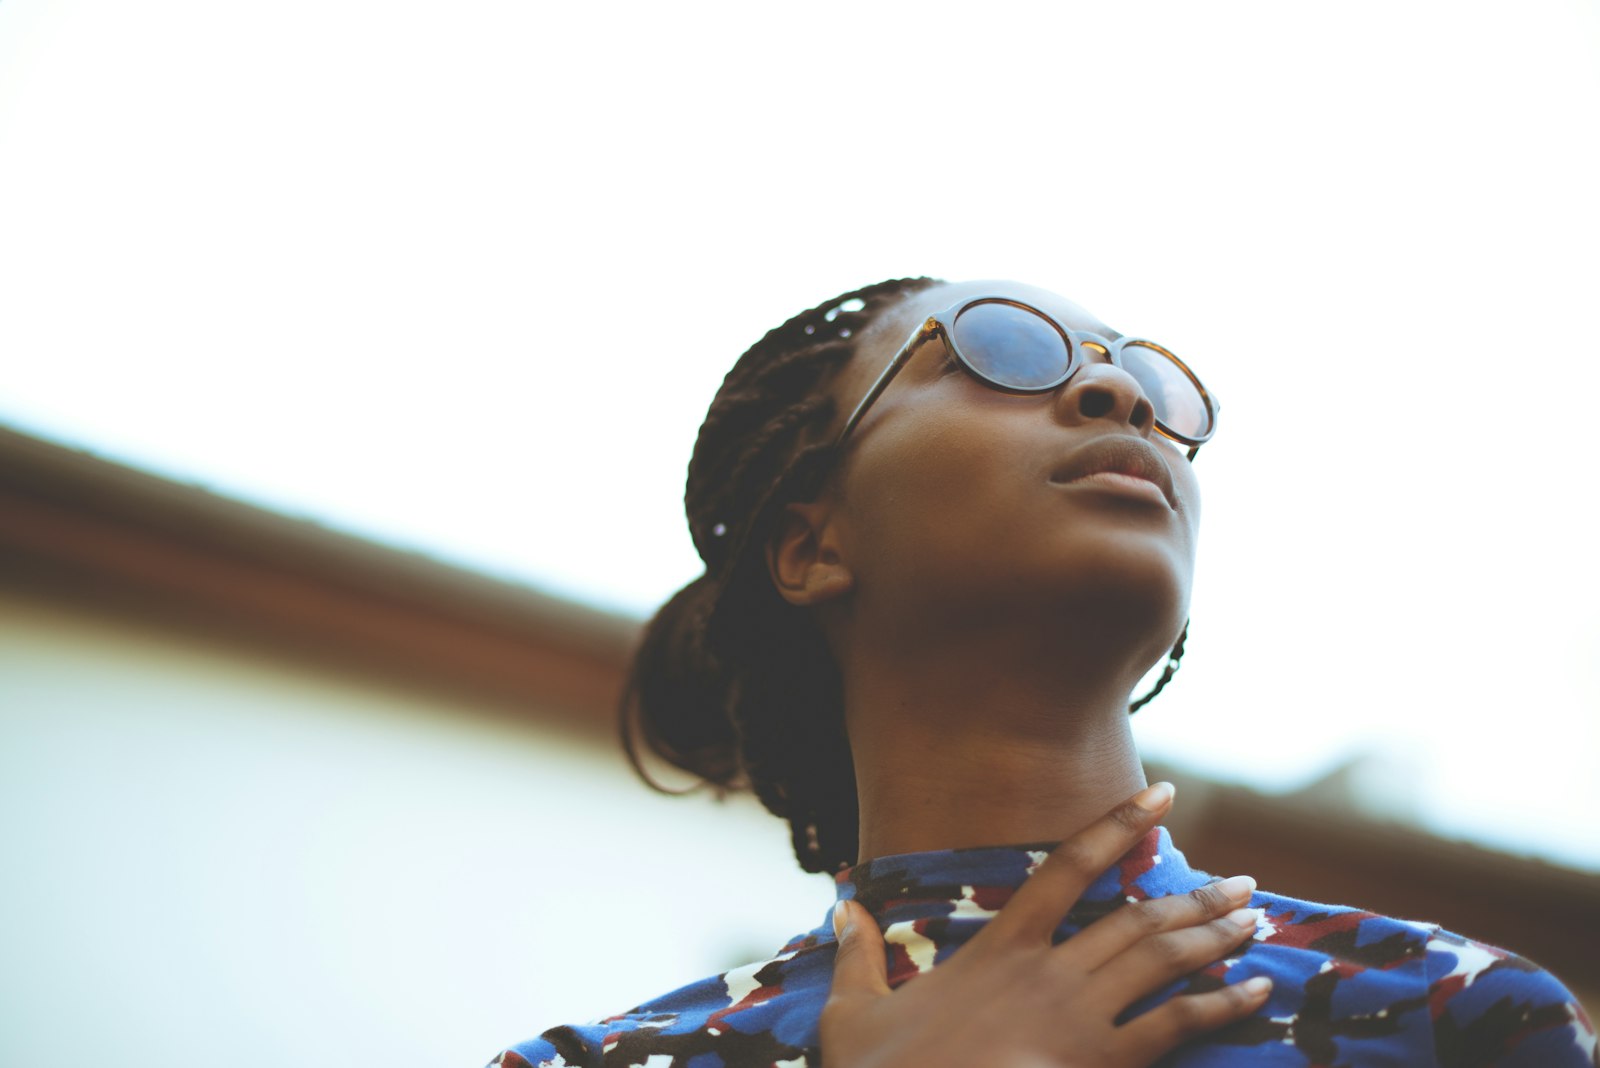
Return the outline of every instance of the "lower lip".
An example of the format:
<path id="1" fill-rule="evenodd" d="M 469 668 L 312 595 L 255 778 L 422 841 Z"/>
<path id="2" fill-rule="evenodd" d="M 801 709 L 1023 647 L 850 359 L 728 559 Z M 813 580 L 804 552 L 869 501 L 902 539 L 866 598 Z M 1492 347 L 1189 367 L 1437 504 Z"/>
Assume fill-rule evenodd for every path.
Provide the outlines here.
<path id="1" fill-rule="evenodd" d="M 1125 495 L 1143 497 L 1170 507 L 1166 495 L 1158 485 L 1146 479 L 1121 473 L 1102 472 L 1084 476 L 1059 484 L 1073 486 L 1082 486 L 1109 490 Z"/>

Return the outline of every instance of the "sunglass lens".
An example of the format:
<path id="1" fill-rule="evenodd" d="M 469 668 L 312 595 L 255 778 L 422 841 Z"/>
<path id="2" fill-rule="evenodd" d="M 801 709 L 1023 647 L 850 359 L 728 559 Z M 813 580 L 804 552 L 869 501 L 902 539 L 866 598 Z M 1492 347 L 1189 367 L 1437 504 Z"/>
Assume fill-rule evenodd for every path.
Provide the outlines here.
<path id="1" fill-rule="evenodd" d="M 1068 368 L 1070 353 L 1066 339 L 1052 324 L 1031 311 L 1006 303 L 990 301 L 970 306 L 958 316 L 951 328 L 955 344 L 961 355 L 978 373 L 1000 385 L 1023 390 L 1047 388 L 1061 381 Z"/>
<path id="2" fill-rule="evenodd" d="M 1136 379 L 1154 407 L 1157 419 L 1169 429 L 1182 436 L 1197 440 L 1204 439 L 1211 430 L 1211 414 L 1201 389 L 1181 365 L 1159 349 L 1134 340 L 1123 347 L 1120 354 L 1123 368 Z"/>

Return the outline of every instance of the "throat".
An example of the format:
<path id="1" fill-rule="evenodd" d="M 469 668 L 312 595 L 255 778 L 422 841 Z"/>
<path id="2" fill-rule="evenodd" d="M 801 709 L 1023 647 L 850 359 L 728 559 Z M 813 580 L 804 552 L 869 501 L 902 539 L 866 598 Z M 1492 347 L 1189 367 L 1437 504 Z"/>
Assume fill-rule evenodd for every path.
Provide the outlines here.
<path id="1" fill-rule="evenodd" d="M 901 715 L 893 730 L 874 731 L 867 722 L 851 724 L 860 809 L 861 858 L 1027 842 L 1058 841 L 1082 829 L 1147 784 L 1123 706 L 1074 719 L 1074 729 L 1031 730 L 1018 713 L 970 714 L 958 717 Z"/>

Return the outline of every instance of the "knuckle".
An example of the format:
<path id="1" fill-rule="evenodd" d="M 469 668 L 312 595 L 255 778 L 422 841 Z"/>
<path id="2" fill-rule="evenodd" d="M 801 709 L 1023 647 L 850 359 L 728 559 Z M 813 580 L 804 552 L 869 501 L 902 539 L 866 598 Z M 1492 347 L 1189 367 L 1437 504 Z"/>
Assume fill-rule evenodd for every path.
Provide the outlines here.
<path id="1" fill-rule="evenodd" d="M 1132 921 L 1145 934 L 1156 934 L 1165 929 L 1164 908 L 1159 904 L 1159 900 L 1137 902 L 1124 906 Z"/>
<path id="2" fill-rule="evenodd" d="M 997 922 L 990 922 L 966 943 L 962 951 L 969 961 L 986 960 L 1005 953 L 1022 944 L 1024 939 L 1014 925 L 1002 925 Z"/>
<path id="3" fill-rule="evenodd" d="M 1174 966 L 1181 966 L 1187 963 L 1188 954 L 1185 943 L 1176 938 L 1169 936 L 1158 936 L 1149 939 L 1149 945 L 1152 952 L 1164 963 Z"/>
<path id="4" fill-rule="evenodd" d="M 1056 864 L 1077 872 L 1098 875 L 1103 867 L 1086 843 L 1076 838 L 1069 838 L 1061 843 L 1052 853 L 1051 857 Z"/>
<path id="5" fill-rule="evenodd" d="M 1121 829 L 1131 834 L 1144 833 L 1154 815 L 1130 801 L 1116 807 L 1110 815 L 1111 821 Z"/>
<path id="6" fill-rule="evenodd" d="M 1199 996 L 1186 995 L 1175 998 L 1169 1005 L 1174 1024 L 1179 1031 L 1187 1035 L 1206 1028 L 1208 1016 Z"/>
<path id="7" fill-rule="evenodd" d="M 1230 903 L 1217 888 L 1217 884 L 1207 884 L 1189 892 L 1188 895 L 1203 914 L 1214 914 L 1223 910 Z"/>

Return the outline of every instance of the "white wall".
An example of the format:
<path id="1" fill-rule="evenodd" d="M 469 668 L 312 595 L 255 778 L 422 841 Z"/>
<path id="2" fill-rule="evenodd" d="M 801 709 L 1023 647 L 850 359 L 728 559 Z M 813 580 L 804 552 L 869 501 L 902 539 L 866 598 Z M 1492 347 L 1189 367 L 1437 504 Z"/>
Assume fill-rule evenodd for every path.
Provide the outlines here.
<path id="1" fill-rule="evenodd" d="M 736 962 L 760 956 L 820 921 L 833 895 L 827 878 L 801 874 L 788 852 L 786 828 L 752 805 L 661 798 L 636 785 L 613 753 L 460 714 L 434 701 L 12 597 L 0 602 L 0 839 L 6 846 L 0 889 L 0 1065 L 46 1064 L 85 1057 L 126 1068 L 186 1066 L 480 1065 L 501 1047 L 556 1024 L 605 1015 Z"/>

